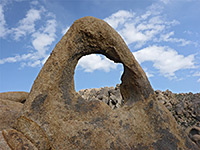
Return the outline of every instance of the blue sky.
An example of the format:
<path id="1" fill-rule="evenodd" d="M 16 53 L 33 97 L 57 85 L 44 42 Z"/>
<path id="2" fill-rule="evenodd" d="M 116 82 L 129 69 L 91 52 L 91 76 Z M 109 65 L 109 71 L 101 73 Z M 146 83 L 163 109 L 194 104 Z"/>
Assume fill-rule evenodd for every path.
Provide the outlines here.
<path id="1" fill-rule="evenodd" d="M 104 20 L 110 24 L 124 39 L 131 51 L 146 73 L 154 89 L 164 90 L 168 89 L 174 92 L 200 92 L 200 8 L 200 0 L 81 0 L 1 0 L 0 3 L 0 92 L 13 91 L 30 91 L 32 85 L 40 70 L 48 57 L 50 53 L 75 20 L 85 16 L 93 16 Z M 120 78 L 123 71 L 123 66 L 112 62 L 102 55 L 93 54 L 81 58 L 75 72 L 75 85 L 77 90 L 88 88 L 97 88 L 107 86 L 113 86 L 121 82 Z"/>

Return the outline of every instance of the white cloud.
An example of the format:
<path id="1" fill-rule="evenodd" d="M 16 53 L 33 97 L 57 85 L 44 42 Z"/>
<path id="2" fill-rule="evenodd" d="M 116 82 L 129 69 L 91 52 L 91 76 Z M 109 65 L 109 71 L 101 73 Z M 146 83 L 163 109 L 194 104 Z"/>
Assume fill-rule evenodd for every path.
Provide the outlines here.
<path id="1" fill-rule="evenodd" d="M 35 32 L 35 22 L 41 19 L 41 14 L 44 10 L 44 8 L 39 9 L 41 10 L 33 9 L 33 8 L 31 9 L 27 12 L 26 17 L 19 21 L 19 26 L 17 27 L 12 29 L 12 30 L 14 33 L 14 38 L 15 40 L 19 40 L 20 37 L 25 36 L 27 35 L 25 34 L 30 34 L 34 32 Z"/>
<path id="2" fill-rule="evenodd" d="M 36 0 L 34 1 L 32 1 L 31 4 L 34 5 L 38 5 L 40 3 Z"/>
<path id="3" fill-rule="evenodd" d="M 26 60 L 32 57 L 32 54 L 22 54 L 24 55 L 19 56 L 21 55 L 17 55 L 13 57 L 11 57 L 0 59 L 0 64 L 9 63 L 11 63 L 21 61 Z"/>
<path id="4" fill-rule="evenodd" d="M 54 19 L 50 19 L 52 20 L 48 20 L 46 26 L 44 27 L 42 27 L 41 26 L 40 31 L 36 32 L 32 35 L 33 39 L 32 44 L 34 48 L 38 51 L 39 55 L 45 55 L 46 51 L 48 50 L 48 46 L 52 44 L 53 40 L 54 42 L 56 37 L 55 31 L 56 33 L 56 20 Z"/>
<path id="5" fill-rule="evenodd" d="M 14 0 L 17 2 L 21 2 L 26 0 Z"/>
<path id="6" fill-rule="evenodd" d="M 49 55 L 47 52 L 49 48 L 50 45 L 55 41 L 56 37 L 56 29 L 57 23 L 55 19 L 55 15 L 46 11 L 46 16 L 44 13 L 45 11 L 43 7 L 39 10 L 32 8 L 27 12 L 26 17 L 19 21 L 19 25 L 17 28 L 13 28 L 9 31 L 13 31 L 15 40 L 19 40 L 20 37 L 25 36 L 29 34 L 31 35 L 30 41 L 32 44 L 32 48 L 33 50 L 27 54 L 17 55 L 11 57 L 0 59 L 0 64 L 8 63 L 21 62 L 21 67 L 28 66 L 32 67 L 41 66 L 45 62 Z M 45 20 L 46 21 L 46 25 L 45 26 L 41 26 L 35 27 L 35 22 L 39 20 L 41 19 Z M 44 17 L 42 18 L 42 12 Z"/>
<path id="7" fill-rule="evenodd" d="M 133 52 L 134 57 L 135 56 L 139 63 L 143 63 L 144 62 L 149 61 L 153 62 L 153 67 L 159 70 L 161 74 L 162 74 L 166 77 L 172 78 L 170 77 L 175 77 L 175 72 L 182 69 L 188 69 L 195 68 L 194 59 L 194 55 L 184 56 L 179 54 L 174 50 L 168 47 L 155 46 L 151 46 L 146 48 L 145 48 L 136 52 Z"/>
<path id="8" fill-rule="evenodd" d="M 123 24 L 129 20 L 130 19 L 134 17 L 134 13 L 124 10 L 119 10 L 119 11 L 104 19 L 107 23 L 109 23 L 112 27 L 116 29 L 119 25 Z"/>
<path id="9" fill-rule="evenodd" d="M 42 62 L 39 60 L 37 60 L 33 62 L 29 62 L 25 65 L 32 67 L 41 66 Z"/>
<path id="10" fill-rule="evenodd" d="M 61 31 L 62 35 L 66 35 L 65 34 L 69 29 L 71 27 L 68 27 L 66 28 Z"/>
<path id="11" fill-rule="evenodd" d="M 155 19 L 154 21 L 150 19 L 148 22 L 140 22 L 139 24 L 131 23 L 127 23 L 125 24 L 123 29 L 119 30 L 119 32 L 125 40 L 127 44 L 135 43 L 140 46 L 136 46 L 139 47 L 143 45 L 148 41 L 153 40 L 154 37 L 162 32 L 166 27 L 162 20 L 159 20 L 158 17 L 156 21 Z"/>
<path id="12" fill-rule="evenodd" d="M 130 44 L 134 42 L 142 42 L 147 41 L 148 36 L 147 38 L 146 35 L 141 32 L 140 32 L 136 29 L 134 24 L 127 24 L 126 23 L 125 28 L 123 28 L 120 32 L 120 33 L 124 38 L 127 44 Z"/>
<path id="13" fill-rule="evenodd" d="M 175 20 L 171 21 L 166 21 L 161 12 L 163 8 L 158 5 L 151 5 L 145 12 L 141 14 L 137 14 L 131 11 L 121 10 L 104 19 L 106 21 L 114 28 L 120 33 L 125 40 L 128 45 L 134 43 L 135 47 L 139 48 L 149 41 L 155 42 L 156 39 L 163 39 L 157 42 L 165 41 L 172 42 L 178 42 L 184 44 L 188 44 L 186 40 L 170 37 L 174 35 L 174 31 L 170 32 L 166 34 L 165 30 L 170 28 L 170 27 L 179 23 Z M 23 65 L 34 66 L 42 65 L 48 56 L 47 52 L 50 46 L 55 41 L 56 35 L 56 24 L 55 15 L 47 11 L 42 7 L 38 9 L 31 8 L 23 19 L 18 22 L 18 26 L 16 28 L 12 28 L 16 40 L 20 39 L 20 37 L 25 36 L 29 34 L 31 35 L 31 42 L 33 49 L 32 53 L 5 58 L 0 60 L 1 64 L 8 62 L 26 61 Z M 116 64 L 111 63 L 111 61 L 101 57 L 98 55 L 91 55 L 83 57 L 80 61 L 79 66 L 87 72 L 92 72 L 95 70 L 102 70 L 107 72 L 116 67 Z M 184 68 L 184 67 L 180 65 L 184 63 L 182 61 L 175 63 L 177 67 L 172 66 L 170 70 L 167 66 L 171 62 L 165 62 L 158 59 L 147 59 L 143 61 L 154 61 L 154 67 L 158 69 L 167 76 L 173 76 L 176 71 Z M 166 47 L 153 46 L 157 48 L 157 52 L 161 53 L 164 61 L 165 59 L 161 52 L 173 56 L 179 61 L 180 58 L 184 58 L 184 60 L 188 59 L 191 64 L 187 66 L 185 64 L 185 68 L 190 67 L 194 66 L 194 55 L 192 55 L 185 57 L 183 55 L 179 55 L 176 51 Z M 5 26 L 6 24 L 2 8 L 0 8 L 0 32 L 1 28 L 6 30 Z M 38 23 L 36 27 L 36 22 L 40 20 L 46 21 L 46 25 L 42 27 Z M 140 57 L 140 53 L 146 53 L 148 48 L 149 49 L 153 47 L 149 47 L 135 53 Z M 66 33 L 69 27 L 62 30 L 62 34 Z M 153 74 L 147 72 L 148 76 L 153 76 Z M 37 1 L 33 2 L 37 5 Z M 143 58 L 137 58 L 141 60 Z M 98 62 L 95 61 L 98 60 Z"/>
<path id="14" fill-rule="evenodd" d="M 200 71 L 198 71 L 194 73 L 193 76 L 200 76 Z"/>
<path id="15" fill-rule="evenodd" d="M 6 58 L 0 59 L 0 64 L 10 63 L 21 62 L 21 68 L 26 67 L 24 66 L 35 67 L 40 66 L 44 64 L 48 58 L 50 56 L 46 54 L 42 56 L 40 55 L 36 52 L 34 53 L 30 53 L 21 55 L 17 55 L 12 57 L 8 57 Z"/>
<path id="16" fill-rule="evenodd" d="M 197 32 L 192 31 L 188 30 L 187 30 L 182 33 L 184 33 L 189 35 L 190 36 L 199 36 L 199 33 Z"/>
<path id="17" fill-rule="evenodd" d="M 101 70 L 107 72 L 108 72 L 112 69 L 116 69 L 117 68 L 117 64 L 116 64 L 112 61 L 106 58 L 107 57 L 101 57 L 100 55 L 94 54 L 90 54 L 92 55 L 88 55 L 83 57 L 79 60 L 78 65 L 80 67 L 86 72 L 92 72 L 96 70 Z"/>
<path id="18" fill-rule="evenodd" d="M 170 32 L 166 34 L 161 35 L 160 37 L 160 41 L 170 42 L 175 43 L 179 43 L 181 47 L 182 46 L 185 46 L 191 44 L 197 45 L 194 43 L 196 42 L 194 42 L 180 38 L 171 38 L 173 37 L 170 37 L 174 35 L 174 31 L 173 31 L 171 32 Z"/>
<path id="19" fill-rule="evenodd" d="M 165 4 L 168 4 L 170 1 L 171 0 L 159 0 Z"/>
<path id="20" fill-rule="evenodd" d="M 0 59 L 0 64 L 3 64 L 9 62 L 9 63 L 14 62 L 16 62 L 18 60 L 18 56 L 14 56 L 16 57 L 10 57 L 2 59 Z"/>
<path id="21" fill-rule="evenodd" d="M 200 83 L 200 78 L 196 81 Z"/>
<path id="22" fill-rule="evenodd" d="M 148 78 L 154 77 L 154 74 L 149 72 L 147 68 L 143 68 Z"/>
<path id="23" fill-rule="evenodd" d="M 139 48 L 145 44 L 146 42 L 155 40 L 158 37 L 164 33 L 164 31 L 174 25 L 178 24 L 179 22 L 175 20 L 171 21 L 167 21 L 164 19 L 166 18 L 161 15 L 162 9 L 163 8 L 159 5 L 151 5 L 144 13 L 140 15 L 130 11 L 120 10 L 119 11 L 104 19 L 107 22 L 121 34 L 127 44 L 131 44 L 134 43 L 136 48 Z M 172 39 L 175 40 L 180 40 L 180 42 L 187 42 L 182 40 L 184 39 Z"/>
<path id="24" fill-rule="evenodd" d="M 32 34 L 33 39 L 32 42 L 33 48 L 37 51 L 33 53 L 31 53 L 31 58 L 30 56 L 27 63 L 23 63 L 23 66 L 27 66 L 34 67 L 43 65 L 45 63 L 49 56 L 47 53 L 48 50 L 50 45 L 55 41 L 56 35 L 56 20 L 54 19 L 50 19 L 52 20 L 47 20 L 46 26 L 40 28 L 39 31 L 36 32 Z"/>
<path id="25" fill-rule="evenodd" d="M 41 60 L 42 65 L 45 64 L 45 63 L 49 57 L 51 55 L 46 55 L 42 61 Z"/>
<path id="26" fill-rule="evenodd" d="M 0 37 L 5 37 L 8 31 L 8 29 L 6 27 L 6 22 L 4 16 L 3 5 L 0 4 Z"/>
<path id="27" fill-rule="evenodd" d="M 148 78 L 154 77 L 154 75 L 148 72 L 145 72 Z"/>

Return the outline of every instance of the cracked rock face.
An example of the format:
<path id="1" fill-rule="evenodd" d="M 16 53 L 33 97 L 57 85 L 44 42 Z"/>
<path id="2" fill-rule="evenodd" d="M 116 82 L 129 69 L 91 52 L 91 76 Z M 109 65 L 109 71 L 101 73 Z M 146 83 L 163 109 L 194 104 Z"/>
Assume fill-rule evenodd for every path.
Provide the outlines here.
<path id="1" fill-rule="evenodd" d="M 125 43 L 116 31 L 105 22 L 99 19 L 92 17 L 85 17 L 76 21 L 56 46 L 40 72 L 32 87 L 31 91 L 25 103 L 20 116 L 17 120 L 13 129 L 2 130 L 4 137 L 10 147 L 15 148 L 19 139 L 33 149 L 46 150 L 72 150 L 76 149 L 99 150 L 117 149 L 128 150 L 159 150 L 163 149 L 168 150 L 185 150 L 189 149 L 193 150 L 198 149 L 182 131 L 178 128 L 174 119 L 167 109 L 157 101 L 156 97 L 152 88 L 144 72 L 130 51 Z M 119 88 L 123 99 L 122 106 L 117 109 L 112 109 L 102 101 L 96 100 L 87 100 L 74 91 L 74 71 L 80 57 L 95 53 L 102 54 L 115 62 L 123 64 L 124 72 L 121 78 L 122 83 Z M 110 91 L 110 100 L 104 99 L 109 103 L 118 104 L 118 101 Z"/>

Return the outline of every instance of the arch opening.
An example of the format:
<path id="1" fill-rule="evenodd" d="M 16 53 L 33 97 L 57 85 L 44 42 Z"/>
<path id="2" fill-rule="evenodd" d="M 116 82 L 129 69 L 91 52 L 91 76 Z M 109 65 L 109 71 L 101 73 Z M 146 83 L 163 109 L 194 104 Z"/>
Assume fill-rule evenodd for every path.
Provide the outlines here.
<path id="1" fill-rule="evenodd" d="M 74 79 L 75 85 L 75 91 L 83 98 L 89 101 L 95 100 L 99 100 L 104 102 L 110 106 L 113 109 L 121 107 L 124 103 L 120 90 L 121 78 L 122 74 L 124 71 L 123 65 L 120 63 L 116 63 L 105 56 L 101 54 L 90 54 L 80 58 L 77 65 L 75 69 Z"/>

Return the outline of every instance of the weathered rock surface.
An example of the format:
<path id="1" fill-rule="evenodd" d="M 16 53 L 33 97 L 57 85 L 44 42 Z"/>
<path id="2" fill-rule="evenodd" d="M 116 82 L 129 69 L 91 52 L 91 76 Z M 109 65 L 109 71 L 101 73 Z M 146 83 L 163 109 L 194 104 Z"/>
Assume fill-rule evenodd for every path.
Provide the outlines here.
<path id="1" fill-rule="evenodd" d="M 0 133 L 0 150 L 12 150 L 8 145 L 7 141 L 5 140 L 3 135 L 1 130 Z"/>
<path id="2" fill-rule="evenodd" d="M 188 131 L 189 136 L 192 140 L 193 141 L 199 146 L 200 149 L 200 123 L 198 123 L 192 127 L 189 128 Z"/>
<path id="3" fill-rule="evenodd" d="M 189 135 L 190 139 L 193 141 L 200 147 L 199 141 L 200 135 L 200 124 L 198 116 L 200 115 L 199 111 L 200 107 L 200 93 L 193 94 L 191 93 L 185 93 L 175 94 L 168 90 L 161 92 L 162 91 L 158 90 L 155 91 L 158 101 L 166 107 L 172 114 L 176 120 L 178 124 L 182 127 L 183 131 L 187 130 L 187 135 Z M 85 99 L 89 101 L 96 100 L 103 101 L 113 109 L 115 109 L 123 106 L 123 100 L 121 94 L 120 95 L 119 85 L 116 85 L 116 87 L 109 87 L 90 89 L 84 89 L 77 92 Z"/>
<path id="4" fill-rule="evenodd" d="M 23 106 L 23 104 L 20 104 L 22 103 L 6 100 L 4 100 L 0 99 L 0 131 L 4 129 L 6 129 L 11 128 L 13 124 L 19 116 L 19 114 Z"/>
<path id="5" fill-rule="evenodd" d="M 124 103 L 124 101 L 121 95 L 120 90 L 120 86 L 118 83 L 115 88 L 113 87 L 107 87 L 101 88 L 85 89 L 78 91 L 78 93 L 82 98 L 87 100 L 90 101 L 97 100 L 102 101 L 107 104 L 113 109 L 122 107 L 122 106 Z"/>
<path id="6" fill-rule="evenodd" d="M 4 130 L 1 132 L 0 133 L 0 149 L 3 150 L 11 150 L 9 149 L 16 150 L 38 150 L 23 134 L 13 129 L 7 129 L 9 130 Z M 9 145 L 10 147 L 7 146 Z"/>
<path id="7" fill-rule="evenodd" d="M 199 122 L 200 122 L 199 118 L 200 114 L 200 93 L 193 94 L 191 93 L 183 93 L 175 94 L 168 90 L 164 91 L 157 90 L 155 91 L 158 101 L 161 103 L 170 111 L 176 120 L 177 122 L 184 130 L 188 128 L 193 126 Z M 124 103 L 124 101 L 121 95 L 119 87 L 119 83 L 115 88 L 113 87 L 109 87 L 90 89 L 84 89 L 77 92 L 83 97 L 81 98 L 83 98 L 90 101 L 93 100 L 99 100 L 104 102 L 110 106 L 113 109 L 121 107 Z"/>
<path id="8" fill-rule="evenodd" d="M 48 149 L 65 150 L 83 149 L 92 150 L 122 149 L 133 150 L 159 150 L 163 149 L 168 150 L 195 150 L 199 149 L 186 135 L 183 131 L 178 128 L 175 120 L 167 109 L 158 101 L 150 84 L 144 72 L 122 39 L 115 30 L 103 21 L 92 17 L 87 17 L 76 20 L 71 27 L 54 49 L 49 58 L 40 72 L 32 87 L 31 91 L 24 105 L 21 116 L 17 120 L 15 124 L 15 131 L 24 134 L 19 136 L 21 139 L 23 135 L 35 146 L 40 150 L 50 150 Z M 122 106 L 117 109 L 112 109 L 102 101 L 96 100 L 86 100 L 74 91 L 74 71 L 79 59 L 83 56 L 93 53 L 99 53 L 104 55 L 115 62 L 122 63 L 124 67 L 124 72 L 121 79 L 120 90 L 123 99 Z M 15 137 L 10 136 L 9 140 L 5 138 L 7 142 L 14 141 Z M 110 96 L 111 102 L 115 101 L 116 97 L 112 96 L 111 91 Z M 10 142 L 9 147 L 16 147 L 14 142 Z M 4 130 L 4 133 L 9 133 L 13 130 Z"/>
<path id="9" fill-rule="evenodd" d="M 17 102 L 24 103 L 26 99 L 27 98 L 29 93 L 27 92 L 2 92 L 4 93 L 0 93 L 0 99 L 13 101 Z"/>
<path id="10" fill-rule="evenodd" d="M 168 90 L 162 92 L 158 90 L 155 91 L 156 95 L 156 96 L 160 102 L 164 104 L 171 113 L 172 113 L 176 120 L 179 125 L 183 127 L 184 130 L 189 127 L 191 127 L 197 123 L 200 122 L 200 93 L 193 94 L 191 93 L 183 93 L 175 94 Z"/>

